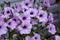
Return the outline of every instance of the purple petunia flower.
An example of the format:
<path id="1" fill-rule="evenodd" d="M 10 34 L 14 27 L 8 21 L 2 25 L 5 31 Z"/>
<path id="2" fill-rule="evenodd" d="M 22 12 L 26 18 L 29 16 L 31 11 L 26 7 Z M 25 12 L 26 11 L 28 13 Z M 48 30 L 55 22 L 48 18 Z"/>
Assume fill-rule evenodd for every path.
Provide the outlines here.
<path id="1" fill-rule="evenodd" d="M 21 5 L 19 3 L 15 3 L 14 8 L 18 13 L 21 9 Z"/>
<path id="2" fill-rule="evenodd" d="M 44 23 L 48 21 L 47 18 L 47 12 L 42 10 L 40 10 L 36 17 L 40 20 L 38 21 Z"/>
<path id="3" fill-rule="evenodd" d="M 23 6 L 22 9 L 23 12 L 25 12 L 29 10 L 29 8 L 25 6 Z"/>
<path id="4" fill-rule="evenodd" d="M 18 29 L 21 34 L 29 34 L 31 32 L 32 26 L 29 22 L 24 22 L 20 25 L 19 25 L 17 29 Z"/>
<path id="5" fill-rule="evenodd" d="M 25 40 L 41 40 L 40 37 L 40 35 L 36 33 L 34 33 L 34 36 L 30 37 L 31 36 L 26 36 Z"/>
<path id="6" fill-rule="evenodd" d="M 55 25 L 54 25 L 50 23 L 47 27 L 49 33 L 50 32 L 51 34 L 55 34 L 56 32 Z"/>
<path id="7" fill-rule="evenodd" d="M 25 40 L 33 40 L 32 37 L 28 36 L 26 36 Z"/>
<path id="8" fill-rule="evenodd" d="M 33 8 L 29 8 L 29 10 L 25 12 L 28 12 L 26 13 L 30 15 L 30 17 L 35 17 L 37 15 L 38 11 L 37 10 Z"/>
<path id="9" fill-rule="evenodd" d="M 4 15 L 2 14 L 0 14 L 0 35 L 6 34 L 7 32 L 7 27 L 6 29 L 7 25 L 4 21 Z"/>
<path id="10" fill-rule="evenodd" d="M 4 14 L 6 18 L 10 18 L 10 14 L 11 15 L 14 13 L 14 9 L 13 9 L 10 7 L 5 7 L 4 10 Z"/>
<path id="11" fill-rule="evenodd" d="M 45 6 L 49 8 L 50 6 L 49 0 L 44 0 L 43 3 Z"/>
<path id="12" fill-rule="evenodd" d="M 13 19 L 13 21 L 11 18 L 9 21 L 8 19 L 7 25 L 8 23 L 8 27 L 12 30 L 15 29 L 18 23 L 17 24 L 17 20 Z"/>
<path id="13" fill-rule="evenodd" d="M 0 35 L 6 34 L 7 32 L 7 27 L 6 29 L 7 25 L 4 21 L 4 17 L 5 18 L 3 14 L 0 13 Z"/>
<path id="14" fill-rule="evenodd" d="M 0 20 L 1 22 L 4 21 L 5 16 L 4 15 L 0 13 Z"/>
<path id="15" fill-rule="evenodd" d="M 29 1 L 31 0 L 25 0 L 21 2 L 22 9 L 24 7 L 28 7 L 28 8 L 32 6 L 31 2 Z"/>
<path id="16" fill-rule="evenodd" d="M 7 24 L 2 21 L 1 23 L 0 21 L 0 35 L 6 34 L 7 32 L 7 27 L 6 29 L 7 25 Z"/>
<path id="17" fill-rule="evenodd" d="M 11 19 L 17 24 L 19 24 L 20 21 L 18 17 L 16 16 L 15 16 Z"/>
<path id="18" fill-rule="evenodd" d="M 23 23 L 23 21 L 27 21 L 30 22 L 30 18 L 29 14 L 27 14 L 26 12 L 22 14 L 19 16 L 19 18 Z"/>
<path id="19" fill-rule="evenodd" d="M 40 35 L 36 33 L 34 33 L 34 37 L 33 35 L 32 39 L 37 40 L 41 40 L 40 37 Z"/>
<path id="20" fill-rule="evenodd" d="M 55 36 L 55 40 L 60 40 L 60 36 L 56 35 Z"/>
<path id="21" fill-rule="evenodd" d="M 48 17 L 48 22 L 51 23 L 53 22 L 53 14 L 51 12 Z"/>

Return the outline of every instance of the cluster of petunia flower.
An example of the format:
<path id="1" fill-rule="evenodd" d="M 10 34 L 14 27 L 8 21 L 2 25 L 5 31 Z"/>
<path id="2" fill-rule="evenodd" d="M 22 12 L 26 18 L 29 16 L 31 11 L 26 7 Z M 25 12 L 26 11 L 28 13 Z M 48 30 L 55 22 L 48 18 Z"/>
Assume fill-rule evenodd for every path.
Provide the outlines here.
<path id="1" fill-rule="evenodd" d="M 10 6 L 4 6 L 3 13 L 1 11 L 0 16 L 0 35 L 2 35 L 8 33 L 8 29 L 6 28 L 10 28 L 10 30 L 15 30 L 15 28 L 18 32 L 19 30 L 19 33 L 23 35 L 24 34 L 30 34 L 32 30 L 32 28 L 34 28 L 33 24 L 34 25 L 38 25 L 38 23 L 41 23 L 42 25 L 46 25 L 47 22 L 48 24 L 46 28 L 47 30 L 48 28 L 48 32 L 52 33 L 50 34 L 55 34 L 56 32 L 55 25 L 53 23 L 53 18 L 54 20 L 53 15 L 50 11 L 48 14 L 47 10 L 43 10 L 43 7 L 38 5 L 39 4 L 34 4 L 29 0 L 23 0 L 23 1 L 19 3 L 15 3 L 14 5 L 9 7 Z M 41 40 L 40 34 L 33 32 L 34 36 L 30 37 L 29 35 L 25 37 L 25 40 Z M 49 1 L 48 0 L 44 0 L 43 4 L 47 7 L 50 7 Z M 32 7 L 33 6 L 35 7 Z M 36 29 L 36 28 L 35 27 L 35 29 Z"/>

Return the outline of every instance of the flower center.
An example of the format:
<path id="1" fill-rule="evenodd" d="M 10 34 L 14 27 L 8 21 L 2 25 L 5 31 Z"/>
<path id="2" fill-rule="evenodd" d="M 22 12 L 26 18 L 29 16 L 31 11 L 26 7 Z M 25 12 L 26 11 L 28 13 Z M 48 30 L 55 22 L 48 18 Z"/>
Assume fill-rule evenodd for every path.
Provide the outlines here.
<path id="1" fill-rule="evenodd" d="M 37 39 L 37 37 L 34 38 Z"/>
<path id="2" fill-rule="evenodd" d="M 3 26 L 0 26 L 0 30 L 2 27 Z"/>
<path id="3" fill-rule="evenodd" d="M 52 27 L 50 27 L 50 30 L 52 30 Z"/>
<path id="4" fill-rule="evenodd" d="M 11 25 L 11 22 L 9 22 L 8 25 Z"/>
<path id="5" fill-rule="evenodd" d="M 13 20 L 16 21 L 15 17 Z"/>
<path id="6" fill-rule="evenodd" d="M 26 29 L 27 27 L 28 26 L 23 26 L 23 29 Z"/>
<path id="7" fill-rule="evenodd" d="M 24 4 L 27 6 L 28 6 L 28 3 Z"/>
<path id="8" fill-rule="evenodd" d="M 33 12 L 30 12 L 31 15 L 33 15 Z"/>
<path id="9" fill-rule="evenodd" d="M 23 20 L 27 19 L 25 18 L 27 17 L 23 17 Z"/>
<path id="10" fill-rule="evenodd" d="M 10 12 L 11 11 L 7 11 L 8 15 Z"/>
<path id="11" fill-rule="evenodd" d="M 23 10 L 26 11 L 26 9 Z"/>
<path id="12" fill-rule="evenodd" d="M 42 17 L 44 15 L 40 14 L 39 17 Z"/>
<path id="13" fill-rule="evenodd" d="M 14 7 L 18 8 L 17 5 Z"/>
<path id="14" fill-rule="evenodd" d="M 46 0 L 45 3 L 47 3 Z"/>

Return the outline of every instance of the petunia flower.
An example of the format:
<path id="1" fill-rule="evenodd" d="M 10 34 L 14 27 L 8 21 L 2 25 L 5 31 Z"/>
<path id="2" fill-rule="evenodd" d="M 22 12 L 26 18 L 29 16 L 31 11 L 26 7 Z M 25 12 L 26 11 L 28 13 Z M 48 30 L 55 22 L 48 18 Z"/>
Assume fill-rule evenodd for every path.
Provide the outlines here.
<path id="1" fill-rule="evenodd" d="M 59 35 L 55 35 L 55 40 L 60 40 L 60 36 Z"/>
<path id="2" fill-rule="evenodd" d="M 47 16 L 47 12 L 42 10 L 40 10 L 36 17 L 40 20 L 38 21 L 44 23 L 48 21 Z"/>
<path id="3" fill-rule="evenodd" d="M 0 36 L 7 33 L 7 27 L 6 29 L 7 25 L 4 21 L 4 17 L 5 18 L 3 14 L 0 13 Z"/>
<path id="4" fill-rule="evenodd" d="M 31 32 L 32 26 L 29 22 L 24 22 L 20 25 L 19 25 L 17 29 L 19 30 L 20 34 L 29 34 Z"/>
<path id="5" fill-rule="evenodd" d="M 53 14 L 51 12 L 48 17 L 48 22 L 51 23 L 52 23 L 54 18 L 53 19 Z"/>
<path id="6" fill-rule="evenodd" d="M 21 2 L 22 9 L 24 7 L 28 7 L 28 8 L 32 6 L 32 2 L 31 4 L 30 0 L 25 0 Z"/>
<path id="7" fill-rule="evenodd" d="M 17 17 L 13 17 L 13 18 L 7 21 L 8 27 L 13 30 L 14 29 L 16 28 L 19 23 L 19 19 Z"/>
<path id="8" fill-rule="evenodd" d="M 19 16 L 19 18 L 22 22 L 25 21 L 30 22 L 30 18 L 29 14 L 27 14 L 26 12 L 22 14 Z"/>
<path id="9" fill-rule="evenodd" d="M 25 6 L 23 6 L 22 9 L 23 12 L 25 12 L 29 10 L 29 8 Z"/>
<path id="10" fill-rule="evenodd" d="M 12 21 L 13 21 L 17 24 L 21 23 L 20 22 L 19 18 L 16 16 L 15 15 L 12 19 L 11 17 Z"/>
<path id="11" fill-rule="evenodd" d="M 28 36 L 27 37 L 26 35 L 25 40 L 33 40 L 32 37 Z"/>
<path id="12" fill-rule="evenodd" d="M 0 21 L 0 35 L 6 34 L 8 30 L 7 30 L 6 26 L 7 28 L 7 24 L 6 23 L 2 21 L 1 23 Z"/>
<path id="13" fill-rule="evenodd" d="M 36 33 L 34 33 L 34 37 L 33 35 L 32 39 L 37 40 L 41 40 L 40 37 L 40 35 Z"/>
<path id="14" fill-rule="evenodd" d="M 51 34 L 55 34 L 56 32 L 55 25 L 50 23 L 47 27 L 49 33 L 50 32 Z"/>
<path id="15" fill-rule="evenodd" d="M 41 38 L 39 34 L 35 33 L 34 32 L 34 36 L 30 37 L 31 36 L 27 36 L 26 35 L 25 40 L 41 40 Z"/>
<path id="16" fill-rule="evenodd" d="M 4 21 L 5 16 L 1 13 L 0 14 L 0 20 L 1 22 Z"/>
<path id="17" fill-rule="evenodd" d="M 43 0 L 43 4 L 47 7 L 49 8 L 50 6 L 49 0 Z"/>
<path id="18" fill-rule="evenodd" d="M 19 3 L 15 3 L 14 8 L 18 13 L 21 9 L 21 5 Z"/>
<path id="19" fill-rule="evenodd" d="M 4 10 L 4 14 L 6 18 L 10 18 L 11 16 L 10 15 L 14 14 L 14 9 L 13 9 L 10 7 L 5 7 Z"/>
<path id="20" fill-rule="evenodd" d="M 35 17 L 37 15 L 38 11 L 37 10 L 33 8 L 29 8 L 29 10 L 25 12 L 28 12 L 26 13 L 30 15 L 30 17 Z"/>

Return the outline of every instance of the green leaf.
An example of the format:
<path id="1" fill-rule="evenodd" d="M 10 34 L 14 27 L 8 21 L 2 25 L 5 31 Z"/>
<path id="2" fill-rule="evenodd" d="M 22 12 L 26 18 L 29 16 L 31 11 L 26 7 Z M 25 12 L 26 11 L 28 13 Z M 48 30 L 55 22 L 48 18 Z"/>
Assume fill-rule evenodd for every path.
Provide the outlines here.
<path id="1" fill-rule="evenodd" d="M 7 22 L 9 20 L 6 18 L 4 18 L 4 22 Z"/>
<path id="2" fill-rule="evenodd" d="M 47 7 L 43 7 L 42 10 L 47 10 Z"/>
<path id="3" fill-rule="evenodd" d="M 4 7 L 4 4 L 0 4 L 0 6 L 2 9 L 3 11 Z"/>
<path id="4" fill-rule="evenodd" d="M 60 33 L 60 28 L 57 28 L 57 33 Z"/>
<path id="5" fill-rule="evenodd" d="M 7 27 L 8 31 L 8 39 L 11 40 L 13 39 L 13 35 L 15 32 L 15 30 L 12 30 L 11 32 L 10 28 Z"/>
<path id="6" fill-rule="evenodd" d="M 24 12 L 21 10 L 20 9 L 19 14 L 22 14 Z"/>
<path id="7" fill-rule="evenodd" d="M 10 6 L 10 2 L 5 2 L 4 0 L 4 4 L 7 4 L 5 5 Z"/>

